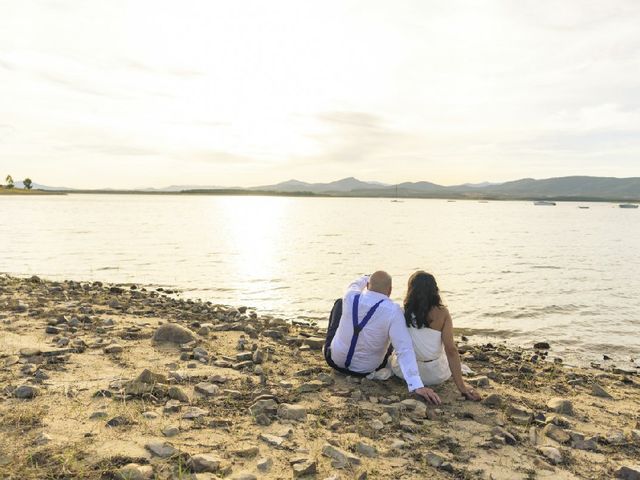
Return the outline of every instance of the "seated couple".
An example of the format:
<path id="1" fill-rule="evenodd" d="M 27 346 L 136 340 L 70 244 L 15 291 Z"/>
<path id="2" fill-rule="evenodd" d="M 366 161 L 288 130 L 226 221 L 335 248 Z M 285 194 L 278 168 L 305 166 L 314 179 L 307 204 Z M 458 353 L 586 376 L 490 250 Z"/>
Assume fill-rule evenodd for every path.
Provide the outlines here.
<path id="1" fill-rule="evenodd" d="M 386 272 L 379 271 L 356 280 L 349 286 L 344 298 L 337 300 L 331 313 L 324 350 L 326 362 L 334 369 L 348 375 L 363 377 L 390 365 L 395 374 L 405 380 L 410 391 L 416 393 L 432 404 L 441 404 L 440 397 L 429 386 L 441 384 L 451 377 L 462 395 L 467 399 L 477 401 L 482 398 L 475 390 L 464 383 L 460 359 L 453 335 L 452 318 L 442 302 L 434 276 L 420 270 L 410 277 L 404 305 L 404 313 L 399 305 L 389 299 L 392 289 L 392 279 Z"/>

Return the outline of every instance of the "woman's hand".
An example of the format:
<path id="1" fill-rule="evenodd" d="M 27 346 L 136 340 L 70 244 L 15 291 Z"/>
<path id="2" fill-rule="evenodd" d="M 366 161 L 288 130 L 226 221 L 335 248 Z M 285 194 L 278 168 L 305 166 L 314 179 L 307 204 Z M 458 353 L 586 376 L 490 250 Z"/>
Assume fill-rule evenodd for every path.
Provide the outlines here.
<path id="1" fill-rule="evenodd" d="M 467 400 L 475 401 L 479 401 L 483 398 L 482 397 L 476 390 L 469 386 L 465 385 L 465 390 L 461 391 L 461 393 L 465 398 Z"/>

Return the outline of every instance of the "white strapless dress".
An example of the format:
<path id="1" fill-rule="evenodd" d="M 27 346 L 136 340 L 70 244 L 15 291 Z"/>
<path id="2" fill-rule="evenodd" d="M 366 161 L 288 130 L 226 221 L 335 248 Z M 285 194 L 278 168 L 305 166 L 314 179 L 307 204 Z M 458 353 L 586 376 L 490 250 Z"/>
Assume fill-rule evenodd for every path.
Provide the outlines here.
<path id="1" fill-rule="evenodd" d="M 443 383 L 451 377 L 451 373 L 442 341 L 442 332 L 429 328 L 409 328 L 408 330 L 411 336 L 416 357 L 419 372 L 424 385 L 437 385 Z M 395 353 L 391 357 L 391 367 L 395 375 L 401 378 L 404 378 Z"/>

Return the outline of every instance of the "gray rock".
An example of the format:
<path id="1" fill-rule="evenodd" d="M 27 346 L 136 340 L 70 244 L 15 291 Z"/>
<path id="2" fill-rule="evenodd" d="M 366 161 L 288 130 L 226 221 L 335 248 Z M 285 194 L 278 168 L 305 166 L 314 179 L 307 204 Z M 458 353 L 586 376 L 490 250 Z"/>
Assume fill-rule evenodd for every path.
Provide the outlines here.
<path id="1" fill-rule="evenodd" d="M 175 426 L 168 426 L 162 429 L 162 434 L 166 437 L 173 437 L 179 434 L 180 432 L 179 428 Z"/>
<path id="2" fill-rule="evenodd" d="M 431 466 L 435 468 L 439 468 L 445 463 L 445 459 L 441 456 L 432 452 L 428 452 L 426 456 L 427 461 Z"/>
<path id="3" fill-rule="evenodd" d="M 187 419 L 194 420 L 200 418 L 209 414 L 209 412 L 200 408 L 196 407 L 190 407 L 182 416 L 183 419 Z"/>
<path id="4" fill-rule="evenodd" d="M 629 466 L 623 466 L 615 472 L 616 478 L 624 480 L 640 480 L 640 463 L 639 465 Z"/>
<path id="5" fill-rule="evenodd" d="M 43 432 L 34 439 L 34 444 L 40 446 L 45 445 L 51 442 L 52 438 L 49 434 Z"/>
<path id="6" fill-rule="evenodd" d="M 179 401 L 179 402 L 188 403 L 190 402 L 190 400 L 186 393 L 179 387 L 175 386 L 171 386 L 168 390 L 168 394 L 169 398 Z"/>
<path id="7" fill-rule="evenodd" d="M 25 384 L 20 386 L 16 388 L 13 394 L 16 398 L 23 399 L 32 399 L 39 395 L 40 391 L 37 387 Z"/>
<path id="8" fill-rule="evenodd" d="M 289 420 L 306 420 L 306 409 L 302 406 L 286 404 L 282 404 L 278 406 L 277 413 L 278 417 Z"/>
<path id="9" fill-rule="evenodd" d="M 361 462 L 359 458 L 355 456 L 350 453 L 340 449 L 328 443 L 323 446 L 322 450 L 322 454 L 332 459 L 332 466 L 335 468 L 343 468 L 347 466 L 359 465 Z"/>
<path id="10" fill-rule="evenodd" d="M 548 446 L 538 447 L 538 452 L 542 454 L 549 462 L 555 465 L 562 463 L 563 460 L 561 452 L 557 448 Z"/>
<path id="11" fill-rule="evenodd" d="M 153 467 L 149 465 L 142 465 L 131 463 L 122 467 L 116 471 L 116 478 L 120 480 L 149 480 L 153 478 Z"/>
<path id="12" fill-rule="evenodd" d="M 107 417 L 108 415 L 106 411 L 96 411 L 92 413 L 89 418 L 93 420 L 99 419 L 103 419 Z"/>
<path id="13" fill-rule="evenodd" d="M 104 348 L 104 353 L 109 354 L 115 354 L 122 353 L 124 349 L 121 345 L 120 345 L 116 343 L 114 344 L 108 345 L 108 346 Z"/>
<path id="14" fill-rule="evenodd" d="M 257 480 L 257 476 L 253 474 L 248 472 L 241 472 L 231 477 L 232 479 L 233 480 Z"/>
<path id="15" fill-rule="evenodd" d="M 273 460 L 269 457 L 265 457 L 260 459 L 259 459 L 256 464 L 256 468 L 261 472 L 265 473 L 269 471 L 271 468 L 273 464 Z"/>
<path id="16" fill-rule="evenodd" d="M 186 328 L 174 323 L 166 323 L 159 327 L 154 334 L 153 339 L 156 342 L 165 342 L 177 344 L 183 344 L 191 342 L 195 340 L 195 336 L 191 331 Z"/>
<path id="17" fill-rule="evenodd" d="M 146 443 L 145 448 L 149 451 L 155 456 L 162 458 L 168 458 L 177 455 L 179 452 L 174 446 L 169 443 L 165 442 L 151 442 L 147 444 Z"/>
<path id="18" fill-rule="evenodd" d="M 205 472 L 212 473 L 216 473 L 220 469 L 221 461 L 219 458 L 212 454 L 197 454 L 199 455 L 194 455 L 189 459 L 188 463 L 190 467 L 194 472 L 198 473 Z"/>
<path id="19" fill-rule="evenodd" d="M 211 383 L 205 382 L 201 382 L 194 386 L 195 391 L 206 396 L 217 396 L 220 392 L 220 387 Z"/>
<path id="20" fill-rule="evenodd" d="M 612 399 L 613 398 L 603 387 L 596 383 L 592 383 L 592 395 L 602 398 Z"/>
<path id="21" fill-rule="evenodd" d="M 260 415 L 267 415 L 267 416 L 276 414 L 278 407 L 277 402 L 273 399 L 266 399 L 262 400 L 259 400 L 252 404 L 249 409 L 251 414 L 255 417 L 257 417 Z"/>
<path id="22" fill-rule="evenodd" d="M 568 415 L 573 415 L 574 411 L 572 401 L 558 397 L 555 397 L 550 399 L 547 403 L 547 407 L 551 410 L 557 413 Z"/>
<path id="23" fill-rule="evenodd" d="M 569 443 L 571 439 L 570 434 L 561 428 L 553 424 L 548 424 L 543 428 L 542 433 L 546 436 L 554 440 L 559 443 L 564 444 Z"/>
<path id="24" fill-rule="evenodd" d="M 506 410 L 506 414 L 513 423 L 520 425 L 528 425 L 533 419 L 533 412 L 525 407 L 516 405 L 510 405 Z"/>
<path id="25" fill-rule="evenodd" d="M 252 361 L 256 364 L 261 364 L 264 362 L 265 358 L 265 352 L 261 348 L 257 348 L 253 353 L 252 357 Z"/>
<path id="26" fill-rule="evenodd" d="M 378 455 L 377 449 L 375 447 L 362 442 L 358 442 L 355 447 L 357 453 L 366 457 L 373 458 L 377 457 Z"/>
<path id="27" fill-rule="evenodd" d="M 234 455 L 244 458 L 252 458 L 259 454 L 259 448 L 256 446 L 245 446 L 240 448 L 233 451 Z"/>
<path id="28" fill-rule="evenodd" d="M 304 339 L 304 344 L 310 347 L 311 350 L 321 350 L 323 347 L 325 343 L 325 338 L 319 337 L 311 337 Z"/>
<path id="29" fill-rule="evenodd" d="M 302 462 L 296 463 L 293 466 L 293 477 L 298 478 L 310 475 L 317 473 L 317 464 L 315 461 L 307 460 Z"/>
<path id="30" fill-rule="evenodd" d="M 325 385 L 322 381 L 316 380 L 300 384 L 296 390 L 299 393 L 312 393 L 320 391 Z"/>
<path id="31" fill-rule="evenodd" d="M 480 377 L 476 377 L 468 379 L 467 381 L 470 385 L 482 388 L 489 387 L 490 383 L 488 377 L 484 376 L 478 376 Z"/>
<path id="32" fill-rule="evenodd" d="M 502 396 L 496 393 L 493 393 L 484 398 L 481 402 L 483 405 L 494 408 L 498 408 L 502 406 L 503 402 L 503 400 Z"/>
<path id="33" fill-rule="evenodd" d="M 148 369 L 144 369 L 134 381 L 139 383 L 151 385 L 156 384 L 167 384 L 167 378 L 165 375 L 153 372 Z"/>
<path id="34" fill-rule="evenodd" d="M 624 434 L 624 432 L 620 431 L 612 431 L 607 434 L 605 438 L 607 443 L 611 445 L 623 445 L 627 443 L 627 440 Z"/>
<path id="35" fill-rule="evenodd" d="M 278 447 L 282 445 L 284 443 L 285 439 L 279 436 L 262 433 L 259 434 L 259 439 L 263 441 L 271 446 Z"/>
<path id="36" fill-rule="evenodd" d="M 511 445 L 515 445 L 518 443 L 516 439 L 513 434 L 503 428 L 497 426 L 492 429 L 492 434 L 499 437 L 503 439 L 505 443 Z"/>

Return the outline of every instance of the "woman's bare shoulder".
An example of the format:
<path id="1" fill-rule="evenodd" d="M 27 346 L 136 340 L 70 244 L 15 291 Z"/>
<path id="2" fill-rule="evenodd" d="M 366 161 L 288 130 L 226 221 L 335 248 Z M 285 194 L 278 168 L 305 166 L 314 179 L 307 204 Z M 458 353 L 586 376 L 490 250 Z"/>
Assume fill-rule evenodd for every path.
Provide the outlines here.
<path id="1" fill-rule="evenodd" d="M 437 330 L 442 330 L 446 322 L 449 315 L 448 309 L 444 306 L 436 306 L 431 309 L 429 314 L 430 324 L 430 328 Z"/>

